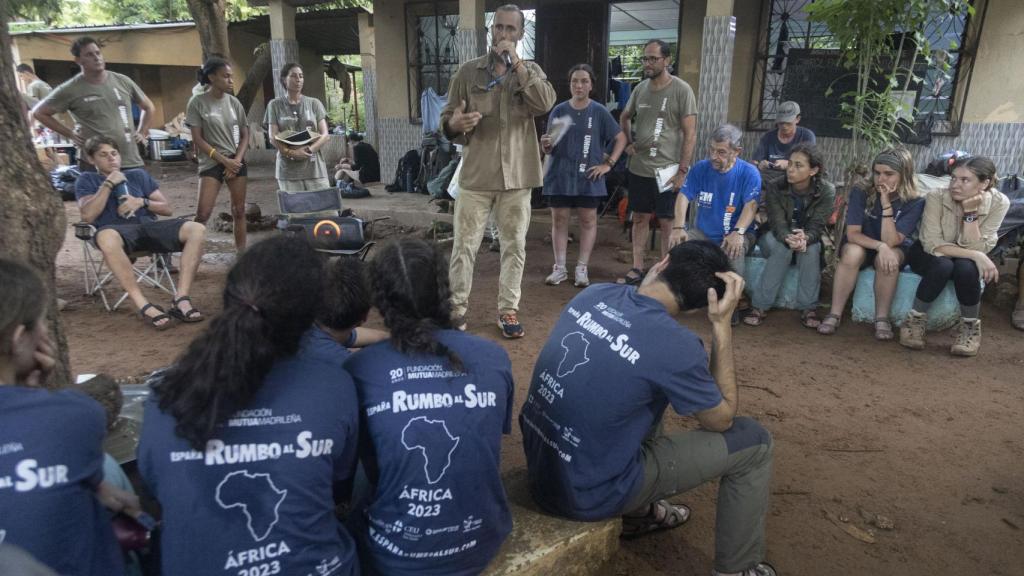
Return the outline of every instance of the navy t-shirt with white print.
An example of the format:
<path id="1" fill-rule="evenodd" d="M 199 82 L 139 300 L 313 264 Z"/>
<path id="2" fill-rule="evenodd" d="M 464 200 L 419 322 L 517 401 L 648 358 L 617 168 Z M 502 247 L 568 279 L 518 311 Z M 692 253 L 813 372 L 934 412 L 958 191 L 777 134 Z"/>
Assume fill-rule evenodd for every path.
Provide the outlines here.
<path id="1" fill-rule="evenodd" d="M 708 357 L 699 338 L 669 315 L 662 303 L 638 293 L 635 287 L 599 283 L 576 296 L 563 311 L 537 359 L 528 395 L 520 416 L 531 493 L 540 506 L 551 513 L 579 520 L 592 521 L 618 516 L 642 485 L 644 471 L 640 446 L 669 403 L 678 414 L 685 415 L 716 407 L 723 398 L 708 368 Z"/>
<path id="2" fill-rule="evenodd" d="M 98 501 L 94 491 L 103 478 L 103 458 L 102 443 L 105 435 L 106 418 L 100 405 L 83 394 L 69 390 L 55 392 L 0 384 L 0 542 L 19 546 L 45 565 L 64 576 L 117 576 L 124 573 L 122 557 L 113 533 L 110 514 Z"/>
<path id="3" fill-rule="evenodd" d="M 437 339 L 461 357 L 466 372 L 453 372 L 446 359 L 437 356 L 400 354 L 388 341 L 372 345 L 351 356 L 344 366 L 351 374 L 358 389 L 363 432 L 361 458 L 375 492 L 371 501 L 358 505 L 353 522 L 366 572 L 390 575 L 408 574 L 458 576 L 478 575 L 493 557 L 511 529 L 512 522 L 500 476 L 501 434 L 510 432 L 513 391 L 511 364 L 506 352 L 495 343 L 454 330 L 437 331 Z"/>
<path id="4" fill-rule="evenodd" d="M 175 434 L 175 418 L 161 411 L 155 397 L 147 402 L 139 451 L 139 468 L 145 482 L 162 506 L 161 554 L 163 574 L 240 575 L 260 574 L 344 576 L 359 574 L 354 540 L 335 518 L 333 487 L 353 477 L 358 443 L 357 398 L 350 378 L 335 365 L 299 355 L 276 363 L 251 402 L 220 425 L 202 451 L 194 451 L 188 442 Z"/>

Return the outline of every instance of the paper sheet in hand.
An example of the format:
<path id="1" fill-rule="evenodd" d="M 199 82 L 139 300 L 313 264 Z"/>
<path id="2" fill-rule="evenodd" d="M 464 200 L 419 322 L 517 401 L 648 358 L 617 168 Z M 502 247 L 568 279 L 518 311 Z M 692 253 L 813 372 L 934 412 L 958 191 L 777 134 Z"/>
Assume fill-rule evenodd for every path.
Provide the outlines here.
<path id="1" fill-rule="evenodd" d="M 275 139 L 278 141 L 291 146 L 300 146 L 308 144 L 315 141 L 320 137 L 319 133 L 305 129 L 299 132 L 289 131 L 283 131 L 276 134 Z"/>
<path id="2" fill-rule="evenodd" d="M 547 135 L 552 139 L 552 149 L 565 137 L 573 123 L 571 118 L 568 115 L 556 117 L 549 125 Z M 544 159 L 543 174 L 547 174 L 552 162 L 552 157 L 549 153 Z"/>
<path id="3" fill-rule="evenodd" d="M 671 181 L 677 173 L 679 168 L 677 164 L 674 164 L 661 169 L 656 170 L 656 179 L 659 190 L 659 192 L 667 192 L 672 188 Z"/>

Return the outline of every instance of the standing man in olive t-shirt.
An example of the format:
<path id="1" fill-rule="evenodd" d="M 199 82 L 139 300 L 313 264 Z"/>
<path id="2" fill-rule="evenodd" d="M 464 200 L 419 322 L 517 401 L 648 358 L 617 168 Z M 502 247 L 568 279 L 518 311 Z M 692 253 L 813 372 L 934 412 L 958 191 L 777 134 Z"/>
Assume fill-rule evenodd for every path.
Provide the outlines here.
<path id="1" fill-rule="evenodd" d="M 620 122 L 629 142 L 626 151 L 630 156 L 628 167 L 628 188 L 629 208 L 632 212 L 632 243 L 633 266 L 619 282 L 636 285 L 642 280 L 651 213 L 658 215 L 661 232 L 661 257 L 668 253 L 668 240 L 672 226 L 676 193 L 682 185 L 691 162 L 696 139 L 696 101 L 691 87 L 684 81 L 670 73 L 671 58 L 669 44 L 657 39 L 648 41 L 644 48 L 643 65 L 645 79 L 634 90 L 620 118 Z"/>
<path id="2" fill-rule="evenodd" d="M 71 52 L 82 71 L 56 88 L 33 109 L 34 118 L 45 126 L 71 140 L 80 148 L 89 137 L 100 135 L 111 138 L 119 142 L 122 160 L 122 169 L 141 168 L 144 164 L 138 150 L 137 143 L 145 144 L 149 126 L 155 111 L 154 105 L 133 80 L 126 76 L 106 69 L 100 46 L 95 39 L 87 36 L 78 39 L 71 45 Z M 70 112 L 77 125 L 74 129 L 57 120 L 54 115 L 66 111 Z M 132 102 L 136 103 L 142 111 L 137 130 L 133 119 L 131 108 Z M 88 170 L 92 166 L 82 166 Z"/>

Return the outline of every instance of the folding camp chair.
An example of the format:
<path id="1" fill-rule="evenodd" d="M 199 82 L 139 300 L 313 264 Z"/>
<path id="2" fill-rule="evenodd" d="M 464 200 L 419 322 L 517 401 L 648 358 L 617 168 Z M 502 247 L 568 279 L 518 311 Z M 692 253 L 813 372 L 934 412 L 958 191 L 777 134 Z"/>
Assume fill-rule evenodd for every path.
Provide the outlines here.
<path id="1" fill-rule="evenodd" d="M 306 238 L 317 251 L 328 256 L 353 256 L 364 259 L 375 242 L 366 240 L 374 222 L 388 218 L 386 217 L 367 222 L 343 212 L 340 192 L 336 187 L 312 191 L 296 192 L 278 191 L 277 196 L 280 213 L 285 221 L 278 224 L 286 233 Z"/>
<path id="2" fill-rule="evenodd" d="M 83 252 L 84 268 L 83 276 L 85 294 L 92 296 L 99 295 L 104 306 L 109 311 L 116 310 L 128 296 L 127 290 L 112 304 L 106 293 L 110 283 L 114 278 L 113 274 L 106 265 L 102 252 L 95 246 L 96 227 L 83 221 L 73 225 L 76 238 L 80 240 Z M 174 297 L 176 296 L 176 287 L 170 273 L 170 255 L 142 251 L 128 254 L 137 283 L 159 289 Z"/>

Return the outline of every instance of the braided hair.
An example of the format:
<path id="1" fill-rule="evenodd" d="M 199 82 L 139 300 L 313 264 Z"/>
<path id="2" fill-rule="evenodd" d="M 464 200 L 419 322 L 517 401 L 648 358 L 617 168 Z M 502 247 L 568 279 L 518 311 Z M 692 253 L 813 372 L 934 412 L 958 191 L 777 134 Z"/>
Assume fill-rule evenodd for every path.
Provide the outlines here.
<path id="1" fill-rule="evenodd" d="M 379 251 L 369 267 L 369 278 L 375 306 L 383 317 L 385 325 L 391 332 L 391 343 L 395 349 L 404 354 L 436 355 L 447 359 L 453 369 L 463 372 L 464 366 L 460 357 L 437 339 L 436 331 L 452 328 L 449 284 L 447 259 L 431 244 L 419 239 L 403 238 L 389 243 Z"/>

